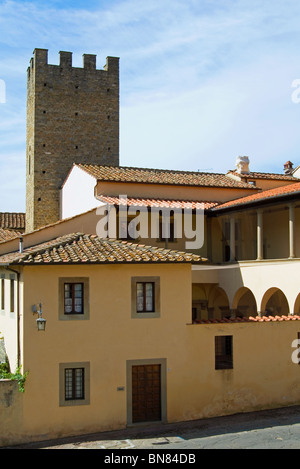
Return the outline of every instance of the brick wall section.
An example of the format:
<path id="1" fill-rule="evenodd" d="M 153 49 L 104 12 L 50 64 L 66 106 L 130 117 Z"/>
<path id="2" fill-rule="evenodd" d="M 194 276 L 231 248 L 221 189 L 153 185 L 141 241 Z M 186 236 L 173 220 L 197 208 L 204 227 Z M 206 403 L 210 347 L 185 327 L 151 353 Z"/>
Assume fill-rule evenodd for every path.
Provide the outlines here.
<path id="1" fill-rule="evenodd" d="M 83 68 L 72 67 L 72 52 L 60 52 L 60 65 L 48 65 L 48 51 L 44 49 L 35 49 L 27 74 L 27 141 L 26 194 L 26 232 L 59 220 L 60 189 L 74 162 L 106 165 L 119 166 L 119 58 L 107 57 L 106 64 L 102 70 L 96 69 L 96 55 L 83 54 Z"/>

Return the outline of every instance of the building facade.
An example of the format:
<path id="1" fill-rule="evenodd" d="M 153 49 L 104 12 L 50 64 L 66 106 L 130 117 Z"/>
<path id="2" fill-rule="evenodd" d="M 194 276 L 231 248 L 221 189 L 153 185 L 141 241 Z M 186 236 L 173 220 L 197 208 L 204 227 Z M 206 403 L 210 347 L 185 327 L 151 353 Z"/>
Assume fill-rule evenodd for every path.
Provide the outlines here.
<path id="1" fill-rule="evenodd" d="M 36 49 L 28 73 L 27 194 L 26 229 L 24 233 L 11 231 L 0 243 L 0 358 L 5 354 L 12 373 L 16 367 L 28 372 L 24 393 L 19 393 L 15 382 L 0 380 L 0 407 L 1 413 L 0 446 L 122 428 L 154 422 L 177 422 L 299 404 L 300 394 L 298 341 L 300 337 L 300 292 L 299 285 L 300 249 L 300 170 L 287 161 L 282 174 L 250 172 L 248 157 L 237 158 L 237 169 L 221 174 L 125 167 L 119 166 L 118 131 L 118 58 L 108 58 L 105 70 L 95 70 L 95 56 L 85 55 L 83 69 L 72 68 L 71 53 L 60 52 L 60 66 L 47 64 L 47 50 Z M 201 242 L 195 246 L 190 244 L 198 235 Z"/>
<path id="2" fill-rule="evenodd" d="M 244 314 L 227 318 L 222 302 L 222 292 L 236 289 L 234 299 L 244 313 L 243 306 L 250 303 L 236 278 L 240 272 L 245 284 L 249 286 L 252 276 L 249 266 L 220 267 L 208 265 L 202 257 L 172 250 L 141 246 L 121 241 L 104 240 L 93 235 L 70 234 L 1 256 L 1 330 L 10 364 L 19 363 L 28 373 L 24 394 L 8 389 L 9 383 L 0 386 L 3 420 L 7 425 L 0 430 L 0 440 L 3 445 L 118 429 L 150 422 L 176 422 L 296 404 L 300 402 L 299 364 L 293 358 L 297 349 L 300 315 L 282 312 L 272 316 Z M 200 317 L 196 318 L 192 306 L 196 287 L 207 291 L 210 307 L 214 308 L 214 318 L 205 319 L 206 305 L 200 304 Z M 260 266 L 254 270 L 271 283 L 276 279 L 275 265 Z M 42 316 L 46 321 L 46 330 L 38 331 L 37 324 L 39 302 L 42 302 Z M 282 273 L 297 277 L 297 262 L 293 267 L 286 265 Z M 5 399 L 5 393 L 10 392 L 10 400 Z"/>

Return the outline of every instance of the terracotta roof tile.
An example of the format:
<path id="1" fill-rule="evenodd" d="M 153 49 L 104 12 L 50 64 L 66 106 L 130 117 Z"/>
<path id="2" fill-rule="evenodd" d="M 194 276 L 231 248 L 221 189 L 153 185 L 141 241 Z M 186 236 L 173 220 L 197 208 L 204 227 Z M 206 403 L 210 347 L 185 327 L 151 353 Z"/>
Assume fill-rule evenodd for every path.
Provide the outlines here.
<path id="1" fill-rule="evenodd" d="M 283 315 L 281 316 L 254 316 L 239 318 L 233 318 L 229 319 L 225 318 L 222 319 L 200 320 L 193 321 L 197 324 L 218 324 L 222 323 L 223 324 L 228 323 L 232 324 L 237 323 L 243 323 L 266 322 L 276 322 L 291 321 L 295 321 L 300 320 L 300 315 Z"/>
<path id="2" fill-rule="evenodd" d="M 246 205 L 259 202 L 277 198 L 294 194 L 300 193 L 300 182 L 297 183 L 283 186 L 272 189 L 260 192 L 256 194 L 252 194 L 252 195 L 230 201 L 220 205 L 212 209 L 213 212 L 233 207 Z"/>
<path id="3" fill-rule="evenodd" d="M 48 242 L 25 249 L 22 253 L 16 252 L 0 256 L 0 264 L 19 264 L 24 265 L 57 264 L 71 264 L 128 263 L 199 263 L 206 260 L 195 254 L 168 249 L 140 245 L 124 241 L 99 238 L 97 235 L 90 235 L 78 233 L 74 233 L 57 238 Z"/>
<path id="4" fill-rule="evenodd" d="M 47 225 L 37 228 L 36 229 L 29 232 L 25 232 L 21 234 L 25 239 L 27 236 L 31 236 L 32 233 L 42 232 L 43 230 L 63 224 L 71 220 L 73 220 L 83 215 L 91 213 L 95 210 L 95 213 L 97 208 L 93 207 L 93 208 L 86 211 L 82 213 L 71 216 L 64 219 L 61 219 L 57 221 Z M 19 237 L 19 234 L 16 236 L 14 237 Z M 0 243 L 3 242 L 0 239 Z"/>
<path id="5" fill-rule="evenodd" d="M 198 201 L 187 201 L 177 200 L 145 198 L 137 198 L 129 197 L 125 198 L 112 196 L 98 196 L 98 200 L 108 204 L 117 205 L 139 206 L 163 208 L 180 209 L 208 209 L 217 206 L 220 202 Z"/>
<path id="6" fill-rule="evenodd" d="M 6 229 L 19 230 L 24 230 L 25 228 L 25 213 L 4 212 L 0 212 L 0 228 Z"/>
<path id="7" fill-rule="evenodd" d="M 231 170 L 226 174 L 231 174 L 239 177 L 243 179 L 253 178 L 254 179 L 259 179 L 278 180 L 297 181 L 297 178 L 290 174 L 288 176 L 287 174 L 273 173 L 252 172 L 250 172 L 247 174 L 243 174 L 239 173 L 235 170 Z"/>
<path id="8" fill-rule="evenodd" d="M 21 235 L 21 233 L 13 230 L 6 229 L 0 228 L 0 242 L 9 240 L 17 237 Z"/>
<path id="9" fill-rule="evenodd" d="M 168 170 L 130 167 L 121 167 L 78 164 L 79 167 L 100 181 L 121 182 L 143 183 L 152 184 L 161 184 L 190 186 L 209 187 L 240 188 L 252 190 L 257 189 L 249 184 L 235 180 L 223 174 Z"/>

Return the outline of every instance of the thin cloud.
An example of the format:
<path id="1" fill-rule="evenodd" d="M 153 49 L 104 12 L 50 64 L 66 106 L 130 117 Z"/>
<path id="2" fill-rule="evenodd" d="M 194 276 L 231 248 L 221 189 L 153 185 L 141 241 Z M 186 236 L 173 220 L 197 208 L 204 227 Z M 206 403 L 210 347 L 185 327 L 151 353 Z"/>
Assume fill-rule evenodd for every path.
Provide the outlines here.
<path id="1" fill-rule="evenodd" d="M 283 159 L 298 158 L 300 105 L 291 103 L 291 82 L 300 76 L 299 30 L 300 4 L 292 0 L 229 0 L 225 2 L 220 0 L 153 0 L 145 3 L 138 0 L 93 1 L 92 8 L 82 2 L 0 1 L 0 79 L 6 80 L 8 101 L 0 106 L 0 167 L 3 177 L 11 183 L 0 188 L 2 200 L 14 200 L 16 207 L 20 202 L 20 193 L 25 197 L 25 182 L 21 183 L 25 164 L 25 135 L 26 71 L 33 49 L 37 47 L 49 48 L 49 63 L 58 63 L 58 50 L 70 50 L 73 54 L 73 65 L 82 66 L 82 53 L 96 53 L 98 68 L 103 66 L 107 54 L 121 57 L 121 164 L 179 169 L 200 169 L 207 166 L 207 160 L 216 172 L 225 171 L 233 165 L 237 154 L 248 154 L 256 169 L 281 171 Z M 14 154 L 21 169 L 17 178 L 5 163 L 7 154 Z M 16 187 L 23 187 L 16 196 Z M 19 149 L 23 141 L 23 152 Z"/>

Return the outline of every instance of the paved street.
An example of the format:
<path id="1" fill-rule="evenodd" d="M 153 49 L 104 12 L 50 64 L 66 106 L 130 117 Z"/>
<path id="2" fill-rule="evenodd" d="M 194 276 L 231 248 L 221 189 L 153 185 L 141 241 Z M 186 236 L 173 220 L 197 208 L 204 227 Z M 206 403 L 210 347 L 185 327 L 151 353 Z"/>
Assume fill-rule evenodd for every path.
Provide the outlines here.
<path id="1" fill-rule="evenodd" d="M 300 449 L 300 406 L 236 415 L 175 424 L 158 425 L 149 427 L 129 428 L 125 430 L 103 433 L 19 446 L 15 448 L 36 449 L 101 449 L 118 450 L 153 449 L 176 450 L 180 451 L 198 449 Z"/>

